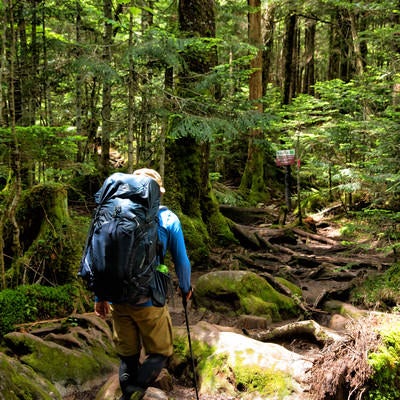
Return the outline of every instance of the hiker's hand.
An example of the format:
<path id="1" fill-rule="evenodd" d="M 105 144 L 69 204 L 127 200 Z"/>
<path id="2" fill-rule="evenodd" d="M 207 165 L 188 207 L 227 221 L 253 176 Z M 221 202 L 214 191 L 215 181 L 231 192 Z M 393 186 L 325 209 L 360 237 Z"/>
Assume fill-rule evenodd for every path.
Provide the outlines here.
<path id="1" fill-rule="evenodd" d="M 95 303 L 94 310 L 96 315 L 104 319 L 110 312 L 110 307 L 108 302 L 106 301 L 96 301 Z"/>
<path id="2" fill-rule="evenodd" d="M 182 302 L 185 308 L 189 299 L 190 300 L 192 298 L 193 294 L 193 289 L 191 286 L 188 292 L 183 292 L 185 291 L 181 290 L 182 294 Z"/>

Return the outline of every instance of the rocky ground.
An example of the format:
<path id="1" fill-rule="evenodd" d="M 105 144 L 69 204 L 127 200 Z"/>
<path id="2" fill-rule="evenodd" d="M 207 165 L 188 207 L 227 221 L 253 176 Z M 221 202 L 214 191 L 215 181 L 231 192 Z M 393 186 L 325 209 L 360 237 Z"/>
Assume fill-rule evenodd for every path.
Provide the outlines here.
<path id="1" fill-rule="evenodd" d="M 356 346 L 360 355 L 377 344 L 364 325 L 349 326 L 348 319 L 327 310 L 326 304 L 340 302 L 340 307 L 348 301 L 350 291 L 368 275 L 383 270 L 393 263 L 391 256 L 383 257 L 372 250 L 364 251 L 359 247 L 352 249 L 341 244 L 339 229 L 328 215 L 316 215 L 308 219 L 301 228 L 292 226 L 272 227 L 272 222 L 277 218 L 268 209 L 227 209 L 228 216 L 235 222 L 233 230 L 240 243 L 228 248 L 214 248 L 206 265 L 194 266 L 192 277 L 195 298 L 189 302 L 186 314 L 174 280 L 175 288 L 174 295 L 168 303 L 174 326 L 186 333 L 186 315 L 192 336 L 198 324 L 206 323 L 224 330 L 231 330 L 252 339 L 258 340 L 257 347 L 263 342 L 273 342 L 309 361 L 314 366 L 310 372 L 315 379 L 309 385 L 317 395 L 316 399 L 323 399 L 335 377 L 351 376 L 356 386 L 362 387 L 364 377 L 368 372 L 363 360 L 348 353 Z M 284 321 L 259 325 L 259 319 L 222 314 L 196 306 L 196 281 L 209 271 L 236 271 L 251 271 L 264 278 L 280 293 L 292 296 L 276 277 L 281 275 L 302 289 L 302 296 L 298 299 L 301 312 L 296 320 Z M 159 385 L 162 391 L 156 389 L 147 391 L 144 400 L 197 400 L 193 381 L 187 377 L 178 379 L 171 375 L 173 385 Z M 83 389 L 67 395 L 63 400 L 95 400 L 100 388 L 93 388 L 87 391 Z M 257 399 L 242 392 L 237 398 L 227 394 L 199 394 L 199 400 L 210 400 Z M 327 346 L 324 337 L 345 332 L 347 339 Z M 287 396 L 285 400 L 310 400 L 306 389 Z M 362 315 L 361 311 L 346 305 L 349 314 Z M 341 397 L 329 397 L 336 400 L 347 398 L 343 392 Z M 335 392 L 341 384 L 337 382 L 332 387 Z M 114 370 L 114 389 L 118 384 Z M 371 319 L 367 322 L 372 324 L 377 322 Z M 48 332 L 39 332 L 40 337 Z"/>
<path id="2" fill-rule="evenodd" d="M 236 225 L 236 235 L 241 239 L 241 246 L 228 249 L 215 249 L 213 256 L 214 264 L 211 268 L 222 269 L 236 268 L 239 264 L 262 274 L 274 275 L 283 269 L 287 276 L 291 276 L 293 281 L 302 288 L 305 313 L 324 326 L 329 326 L 341 330 L 346 322 L 339 316 L 334 317 L 321 309 L 322 304 L 330 300 L 347 301 L 350 290 L 371 272 L 381 271 L 393 263 L 393 257 L 376 254 L 371 250 L 366 252 L 350 250 L 341 245 L 339 228 L 327 214 L 317 214 L 307 220 L 304 227 L 292 229 L 290 235 L 286 229 L 271 229 L 265 214 L 261 214 L 257 211 L 250 224 L 242 214 L 236 214 L 237 221 L 245 223 Z M 328 366 L 321 361 L 321 357 L 329 357 L 321 351 L 320 346 L 312 339 L 300 337 L 288 341 L 282 340 L 280 344 L 314 361 L 319 359 L 321 370 Z M 198 310 L 192 305 L 188 315 L 191 325 L 203 320 L 222 326 L 240 327 L 240 319 Z M 172 399 L 196 399 L 194 388 L 185 386 L 175 381 L 173 391 L 168 394 Z M 184 324 L 184 314 L 178 299 L 174 298 L 170 306 L 171 314 L 176 325 Z M 360 346 L 375 346 L 368 334 L 362 334 L 362 328 L 355 326 L 352 333 Z M 201 400 L 229 400 L 234 398 L 227 396 L 202 396 Z M 341 361 L 341 367 L 336 364 L 339 357 L 331 363 L 334 374 L 336 367 L 338 374 L 346 363 Z M 204 271 L 194 271 L 193 276 L 194 288 L 197 279 Z M 272 326 L 284 325 L 292 321 L 282 321 Z M 343 349 L 334 349 L 330 356 L 336 352 L 340 353 Z M 320 373 L 326 375 L 326 370 Z"/>

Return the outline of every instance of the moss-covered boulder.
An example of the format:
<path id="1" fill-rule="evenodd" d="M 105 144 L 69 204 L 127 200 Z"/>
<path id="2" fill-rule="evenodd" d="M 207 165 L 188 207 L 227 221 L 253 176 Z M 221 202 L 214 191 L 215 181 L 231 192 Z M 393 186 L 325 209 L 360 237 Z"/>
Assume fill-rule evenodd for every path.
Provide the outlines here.
<path id="1" fill-rule="evenodd" d="M 191 327 L 191 333 L 194 357 L 197 362 L 198 384 L 200 393 L 204 395 L 227 395 L 233 398 L 249 399 L 275 399 L 300 398 L 305 386 L 306 373 L 312 365 L 311 361 L 298 354 L 292 352 L 277 344 L 260 342 L 237 332 L 233 329 L 229 330 L 203 321 Z M 183 363 L 186 356 L 186 363 L 189 357 L 185 328 L 176 327 L 175 332 L 175 352 L 173 358 L 175 364 Z"/>
<path id="2" fill-rule="evenodd" d="M 3 353 L 0 353 L 0 369 L 1 373 L 0 386 L 0 398 L 10 400 L 30 399 L 39 400 L 52 400 L 57 399 L 61 400 L 62 397 L 54 385 L 47 380 L 41 377 L 31 368 L 21 363 L 16 359 L 8 356 Z"/>
<path id="3" fill-rule="evenodd" d="M 263 278 L 252 272 L 246 271 L 215 271 L 203 275 L 199 278 L 196 284 L 196 299 L 199 306 L 215 312 L 223 313 L 226 315 L 253 315 L 263 317 L 273 321 L 278 321 L 284 318 L 289 318 L 295 316 L 298 310 L 295 301 L 291 298 L 278 292 Z"/>
<path id="4" fill-rule="evenodd" d="M 4 336 L 4 342 L 7 347 L 6 352 L 9 357 L 3 358 L 0 367 L 0 376 L 8 376 L 7 385 L 8 391 L 19 393 L 18 399 L 57 399 L 68 395 L 77 391 L 82 392 L 89 391 L 103 383 L 109 375 L 116 372 L 118 367 L 118 360 L 112 342 L 111 331 L 107 323 L 91 314 L 85 315 L 75 315 L 53 324 L 36 327 L 30 331 L 10 332 Z M 30 372 L 22 374 L 19 380 L 14 377 L 18 375 L 18 369 Z M 44 397 L 40 396 L 41 390 L 45 390 L 48 395 Z M 28 388 L 30 392 L 22 392 L 20 386 Z M 21 382 L 22 377 L 24 381 L 22 386 Z M 14 368 L 9 368 L 10 364 Z M 50 397 L 49 393 L 53 393 Z"/>

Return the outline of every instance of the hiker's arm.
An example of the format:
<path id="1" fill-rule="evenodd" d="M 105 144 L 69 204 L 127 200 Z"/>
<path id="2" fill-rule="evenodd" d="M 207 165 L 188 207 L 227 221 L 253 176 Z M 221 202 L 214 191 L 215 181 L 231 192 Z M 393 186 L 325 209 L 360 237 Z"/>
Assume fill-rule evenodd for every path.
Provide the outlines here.
<path id="1" fill-rule="evenodd" d="M 183 293 L 189 293 L 191 290 L 191 267 L 189 259 L 187 253 L 183 233 L 179 219 L 176 219 L 170 227 L 169 232 L 169 249 L 174 263 L 175 269 L 179 282 L 179 286 Z"/>

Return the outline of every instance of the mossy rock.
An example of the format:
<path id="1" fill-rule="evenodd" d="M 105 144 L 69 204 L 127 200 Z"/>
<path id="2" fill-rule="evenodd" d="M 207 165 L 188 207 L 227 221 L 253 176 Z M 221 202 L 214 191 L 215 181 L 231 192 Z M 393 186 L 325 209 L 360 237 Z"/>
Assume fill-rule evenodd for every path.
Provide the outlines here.
<path id="1" fill-rule="evenodd" d="M 264 343 L 253 339 L 234 331 L 224 331 L 224 328 L 202 321 L 191 327 L 193 356 L 198 362 L 196 368 L 199 378 L 199 392 L 204 395 L 211 395 L 215 396 L 219 394 L 227 395 L 233 398 L 249 399 L 283 399 L 292 394 L 297 384 L 306 371 L 312 366 L 311 362 L 275 343 Z M 175 351 L 173 359 L 179 355 L 179 360 L 175 360 L 175 368 L 181 359 L 186 359 L 186 363 L 190 363 L 190 354 L 187 343 L 186 330 L 182 327 L 175 327 L 174 334 L 174 341 Z"/>
<path id="2" fill-rule="evenodd" d="M 293 295 L 298 297 L 299 298 L 303 297 L 302 296 L 302 289 L 293 283 L 282 277 L 275 277 L 275 280 L 279 283 L 287 288 L 292 294 Z"/>
<path id="3" fill-rule="evenodd" d="M 0 369 L 1 373 L 0 386 L 0 394 L 8 395 L 6 397 L 0 396 L 2 398 L 9 400 L 31 399 L 34 400 L 61 400 L 62 397 L 53 384 L 39 375 L 35 373 L 33 369 L 2 353 L 0 353 Z"/>
<path id="4" fill-rule="evenodd" d="M 32 376 L 39 376 L 44 381 L 52 383 L 61 396 L 67 395 L 77 390 L 88 390 L 101 384 L 111 374 L 116 372 L 118 368 L 118 359 L 112 341 L 111 331 L 107 323 L 99 318 L 89 315 L 73 315 L 65 320 L 54 324 L 49 321 L 34 330 L 37 335 L 27 332 L 10 332 L 4 336 L 4 344 L 8 347 L 7 352 L 9 356 L 13 355 L 12 360 L 18 361 L 32 371 Z M 21 396 L 18 399 L 42 399 L 42 397 Z M 0 369 L 0 375 L 3 374 L 3 365 Z M 37 379 L 33 378 L 33 382 Z"/>
<path id="5" fill-rule="evenodd" d="M 293 299 L 276 291 L 265 279 L 252 272 L 246 271 L 216 271 L 202 275 L 198 280 L 196 284 L 196 298 L 198 305 L 212 311 L 234 316 L 243 314 L 259 316 L 276 321 L 297 315 L 297 307 Z"/>

